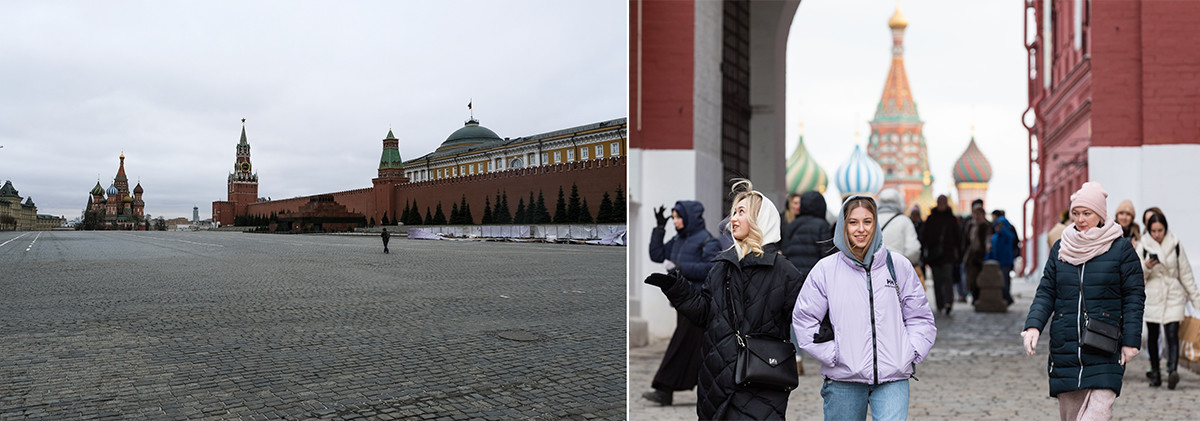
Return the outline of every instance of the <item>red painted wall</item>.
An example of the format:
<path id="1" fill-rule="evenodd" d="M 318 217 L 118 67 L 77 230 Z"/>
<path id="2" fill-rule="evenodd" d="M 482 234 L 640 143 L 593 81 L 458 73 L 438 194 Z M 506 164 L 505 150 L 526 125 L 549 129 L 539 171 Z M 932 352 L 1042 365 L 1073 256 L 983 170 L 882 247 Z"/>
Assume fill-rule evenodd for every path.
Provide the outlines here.
<path id="1" fill-rule="evenodd" d="M 620 157 L 527 168 L 430 181 L 393 185 L 395 200 L 390 209 L 386 209 L 389 220 L 394 221 L 410 201 L 415 199 L 424 217 L 426 206 L 432 215 L 436 210 L 436 206 L 440 201 L 444 215 L 448 218 L 453 204 L 460 204 L 464 194 L 476 224 L 481 222 L 486 197 L 494 207 L 496 192 L 507 193 L 510 212 L 515 214 L 520 199 L 528 200 L 531 190 L 536 198 L 538 191 L 542 191 L 546 206 L 553 217 L 559 186 L 564 190 L 564 199 L 569 198 L 571 185 L 577 185 L 580 196 L 587 199 L 590 214 L 595 219 L 605 192 L 609 193 L 611 200 L 615 200 L 616 188 L 626 189 L 626 157 Z M 376 223 L 381 222 L 384 210 L 375 208 L 376 197 L 373 187 L 332 193 L 336 202 L 345 206 L 348 211 L 364 214 L 368 219 L 377 214 Z M 294 211 L 310 201 L 311 196 L 300 197 L 250 204 L 248 214 L 268 216 L 273 212 Z M 214 209 L 222 202 L 214 202 Z"/>
<path id="2" fill-rule="evenodd" d="M 629 146 L 633 148 L 654 149 L 693 149 L 694 28 L 695 8 L 692 1 L 635 1 L 630 2 L 630 127 Z M 639 59 L 641 68 L 639 81 Z"/>
<path id="3" fill-rule="evenodd" d="M 1093 125 L 1091 146 L 1137 146 L 1142 144 L 1143 104 L 1143 68 L 1141 49 L 1142 44 L 1140 2 L 1124 1 L 1092 2 L 1091 30 L 1092 40 L 1091 72 L 1093 80 L 1091 96 L 1092 100 Z"/>

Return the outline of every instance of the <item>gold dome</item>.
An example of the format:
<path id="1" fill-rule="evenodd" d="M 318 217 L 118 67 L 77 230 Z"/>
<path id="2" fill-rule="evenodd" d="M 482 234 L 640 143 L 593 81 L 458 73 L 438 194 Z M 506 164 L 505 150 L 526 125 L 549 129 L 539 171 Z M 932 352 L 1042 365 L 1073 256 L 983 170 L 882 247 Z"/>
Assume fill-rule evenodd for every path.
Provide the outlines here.
<path id="1" fill-rule="evenodd" d="M 889 20 L 888 25 L 893 29 L 904 29 L 908 24 L 908 19 L 901 13 L 898 4 L 896 10 L 893 16 Z"/>

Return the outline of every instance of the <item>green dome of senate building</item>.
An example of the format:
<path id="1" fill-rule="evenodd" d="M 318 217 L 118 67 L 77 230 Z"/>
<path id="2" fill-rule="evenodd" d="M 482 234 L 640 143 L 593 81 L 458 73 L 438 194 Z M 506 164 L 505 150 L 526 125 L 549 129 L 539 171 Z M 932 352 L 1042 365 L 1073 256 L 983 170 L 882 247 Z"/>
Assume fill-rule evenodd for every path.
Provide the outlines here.
<path id="1" fill-rule="evenodd" d="M 437 149 L 437 151 L 444 151 L 453 149 L 470 147 L 492 142 L 498 142 L 503 140 L 496 133 L 486 127 L 480 126 L 477 120 L 472 119 L 466 122 L 464 126 L 451 134 Z"/>

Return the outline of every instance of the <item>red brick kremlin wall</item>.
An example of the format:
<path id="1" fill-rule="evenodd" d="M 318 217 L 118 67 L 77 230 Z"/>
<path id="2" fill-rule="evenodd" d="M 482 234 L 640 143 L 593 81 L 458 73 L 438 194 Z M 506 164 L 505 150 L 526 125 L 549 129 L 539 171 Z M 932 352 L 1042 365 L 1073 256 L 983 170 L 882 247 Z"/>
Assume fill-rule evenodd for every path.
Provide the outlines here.
<path id="1" fill-rule="evenodd" d="M 539 188 L 542 192 L 547 208 L 553 217 L 559 186 L 563 187 L 564 199 L 569 199 L 572 182 L 578 186 L 580 196 L 587 199 L 589 211 L 595 219 L 605 191 L 614 201 L 617 187 L 626 192 L 626 157 L 618 157 L 578 162 L 532 167 L 446 179 L 394 185 L 396 199 L 386 214 L 393 222 L 409 201 L 415 199 L 424 218 L 426 206 L 432 214 L 436 212 L 436 206 L 440 201 L 444 215 L 448 218 L 453 204 L 459 204 L 464 194 L 476 224 L 481 222 L 486 196 L 493 206 L 497 192 L 507 192 L 510 213 L 515 213 L 520 199 L 528 200 L 530 191 L 534 193 L 535 201 Z M 336 202 L 345 206 L 348 211 L 365 214 L 368 219 L 374 217 L 377 223 L 382 221 L 383 210 L 375 209 L 375 193 L 373 187 L 325 194 L 333 195 Z M 308 202 L 312 196 L 300 197 L 250 204 L 248 214 L 268 216 L 273 212 L 295 211 Z"/>
<path id="2" fill-rule="evenodd" d="M 629 5 L 631 18 L 630 33 L 630 122 L 629 148 L 693 150 L 693 116 L 695 52 L 695 6 L 693 2 L 645 1 L 631 1 Z"/>

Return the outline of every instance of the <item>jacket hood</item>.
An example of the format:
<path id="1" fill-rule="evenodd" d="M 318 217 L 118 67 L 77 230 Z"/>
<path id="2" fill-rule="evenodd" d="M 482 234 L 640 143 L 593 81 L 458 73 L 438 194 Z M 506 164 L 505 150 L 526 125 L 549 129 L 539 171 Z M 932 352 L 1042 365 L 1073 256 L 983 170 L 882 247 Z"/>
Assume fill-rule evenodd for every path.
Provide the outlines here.
<path id="1" fill-rule="evenodd" d="M 822 194 L 816 191 L 809 191 L 801 194 L 801 208 L 799 214 L 813 216 L 819 218 L 824 218 L 826 213 L 827 207 L 826 203 Z"/>
<path id="2" fill-rule="evenodd" d="M 1008 226 L 1011 225 L 1009 221 L 1005 217 L 1001 216 L 996 218 L 993 223 L 993 227 L 998 230 L 1001 229 L 1007 229 Z"/>
<path id="3" fill-rule="evenodd" d="M 873 238 L 864 256 L 865 261 L 860 261 L 851 251 L 847 240 L 845 234 L 846 221 L 848 214 L 846 207 L 850 200 L 861 197 L 874 201 L 870 196 L 853 195 L 844 200 L 842 206 L 841 211 L 838 217 L 838 223 L 834 230 L 834 236 L 833 240 L 836 247 L 846 256 L 852 261 L 865 266 L 870 266 L 872 262 L 874 254 L 882 247 L 882 234 L 877 214 L 873 215 L 875 220 Z"/>
<path id="4" fill-rule="evenodd" d="M 689 235 L 698 231 L 706 229 L 702 215 L 704 208 L 701 202 L 695 201 L 677 201 L 672 209 L 678 212 L 683 223 L 683 228 L 680 232 L 684 233 Z"/>
<path id="5" fill-rule="evenodd" d="M 888 188 L 879 193 L 877 203 L 878 213 L 885 213 L 899 214 L 904 212 L 905 206 L 903 195 L 896 189 L 892 188 Z"/>

